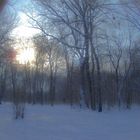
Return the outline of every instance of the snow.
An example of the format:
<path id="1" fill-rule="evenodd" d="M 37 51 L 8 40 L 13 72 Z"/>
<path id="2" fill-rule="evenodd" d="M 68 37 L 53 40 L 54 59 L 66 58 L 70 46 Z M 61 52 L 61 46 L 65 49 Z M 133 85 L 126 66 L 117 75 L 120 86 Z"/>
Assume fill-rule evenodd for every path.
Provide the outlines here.
<path id="1" fill-rule="evenodd" d="M 52 107 L 48 106 L 34 105 L 35 106 L 30 105 L 26 105 L 25 120 L 15 120 L 12 118 L 13 114 L 10 104 L 5 104 L 0 106 L 0 140 L 140 140 L 140 124 L 139 120 L 140 116 L 140 109 L 137 107 L 135 107 L 131 110 L 122 110 L 120 111 L 116 110 L 104 111 L 103 113 L 93 112 L 89 110 L 83 110 L 78 108 L 71 108 L 68 106 L 59 105 Z"/>

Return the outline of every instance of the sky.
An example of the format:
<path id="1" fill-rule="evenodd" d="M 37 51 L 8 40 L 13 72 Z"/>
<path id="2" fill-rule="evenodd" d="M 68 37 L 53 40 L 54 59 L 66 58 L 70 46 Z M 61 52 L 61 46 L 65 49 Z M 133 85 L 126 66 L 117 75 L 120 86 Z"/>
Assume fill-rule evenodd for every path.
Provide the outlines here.
<path id="1" fill-rule="evenodd" d="M 22 9 L 26 7 L 28 7 L 30 10 L 30 6 L 33 6 L 31 2 L 31 0 L 11 0 L 14 1 L 14 7 L 16 11 L 18 14 L 20 20 L 18 26 L 13 30 L 12 35 L 16 36 L 20 38 L 24 37 L 25 38 L 29 38 L 40 32 L 39 30 L 31 28 L 31 26 L 28 22 L 29 19 L 28 18 L 25 13 L 22 12 Z M 111 4 L 113 1 L 113 3 L 117 3 L 119 0 L 110 0 Z M 128 30 L 127 27 L 126 30 Z M 120 7 L 119 10 L 120 12 Z M 123 29 L 124 31 L 124 28 Z"/>
<path id="2" fill-rule="evenodd" d="M 28 9 L 32 5 L 30 1 L 31 0 L 16 0 L 13 2 L 15 3 L 11 5 L 14 7 L 12 7 L 17 14 L 18 16 L 19 21 L 17 27 L 12 31 L 11 35 L 17 39 L 17 42 L 14 47 L 16 49 L 17 53 L 16 60 L 21 64 L 25 64 L 25 63 L 34 61 L 35 53 L 34 49 L 32 47 L 32 41 L 29 39 L 31 38 L 35 35 L 39 33 L 40 33 L 40 31 L 36 29 L 32 28 L 31 27 L 31 26 L 28 21 L 29 21 L 29 19 L 23 11 L 26 7 L 26 5 Z"/>
<path id="3" fill-rule="evenodd" d="M 29 6 L 33 6 L 32 5 L 30 0 L 16 0 L 14 4 L 14 7 L 17 13 L 19 18 L 19 22 L 17 27 L 13 30 L 12 34 L 13 36 L 17 36 L 19 38 L 23 38 L 21 37 L 28 38 L 29 38 L 33 36 L 38 33 L 39 33 L 39 30 L 32 28 L 31 27 L 31 26 L 28 22 L 29 19 L 28 18 L 24 12 L 22 12 L 23 8 L 25 8 L 28 4 L 28 8 Z"/>

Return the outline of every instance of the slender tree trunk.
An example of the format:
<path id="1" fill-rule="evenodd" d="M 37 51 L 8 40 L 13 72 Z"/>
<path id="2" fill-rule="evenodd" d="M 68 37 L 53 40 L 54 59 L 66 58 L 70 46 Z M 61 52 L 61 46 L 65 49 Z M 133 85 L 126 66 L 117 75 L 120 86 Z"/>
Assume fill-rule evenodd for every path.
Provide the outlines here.
<path id="1" fill-rule="evenodd" d="M 80 106 L 83 107 L 81 106 L 85 106 L 89 107 L 87 100 L 86 94 L 86 90 L 85 77 L 85 61 L 84 57 L 80 59 Z"/>
<path id="2" fill-rule="evenodd" d="M 87 23 L 84 23 L 84 27 L 85 37 L 85 48 L 86 46 L 85 52 L 86 50 L 85 55 L 85 61 L 86 73 L 88 86 L 88 90 L 90 98 L 90 105 L 91 109 L 93 109 L 94 111 L 93 99 L 92 84 L 91 73 L 90 75 L 91 72 L 90 71 L 89 56 L 89 50 L 90 52 L 89 47 L 90 44 L 89 43 L 90 40 L 89 39 L 88 28 L 86 24 Z"/>

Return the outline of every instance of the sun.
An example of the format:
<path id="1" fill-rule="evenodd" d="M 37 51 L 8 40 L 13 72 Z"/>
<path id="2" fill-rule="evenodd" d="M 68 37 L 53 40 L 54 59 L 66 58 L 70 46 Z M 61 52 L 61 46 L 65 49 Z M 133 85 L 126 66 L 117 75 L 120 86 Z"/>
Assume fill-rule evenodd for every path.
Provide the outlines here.
<path id="1" fill-rule="evenodd" d="M 24 49 L 19 49 L 17 52 L 16 60 L 21 64 L 33 63 L 33 62 L 35 59 L 35 52 L 33 48 L 22 48 Z"/>

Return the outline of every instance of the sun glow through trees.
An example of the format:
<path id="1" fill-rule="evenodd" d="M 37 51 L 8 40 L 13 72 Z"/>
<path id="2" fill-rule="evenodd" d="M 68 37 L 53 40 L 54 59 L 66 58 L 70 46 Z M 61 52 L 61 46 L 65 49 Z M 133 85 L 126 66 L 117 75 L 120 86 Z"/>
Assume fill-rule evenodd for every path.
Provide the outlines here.
<path id="1" fill-rule="evenodd" d="M 33 62 L 35 58 L 35 53 L 33 48 L 22 48 L 24 49 L 19 49 L 17 53 L 16 59 L 20 64 L 33 63 Z"/>

